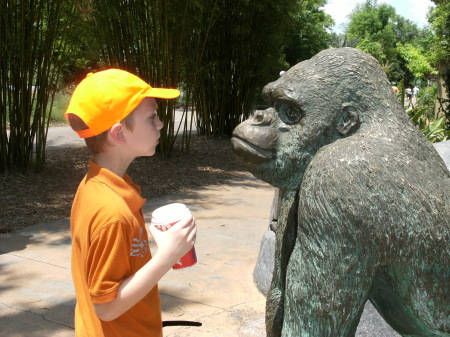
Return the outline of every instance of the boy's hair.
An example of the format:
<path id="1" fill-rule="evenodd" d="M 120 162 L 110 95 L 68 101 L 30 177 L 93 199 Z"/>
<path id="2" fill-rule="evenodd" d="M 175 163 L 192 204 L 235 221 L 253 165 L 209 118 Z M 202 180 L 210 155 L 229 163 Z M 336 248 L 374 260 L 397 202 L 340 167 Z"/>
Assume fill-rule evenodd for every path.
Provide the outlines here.
<path id="1" fill-rule="evenodd" d="M 107 144 L 107 135 L 110 129 L 109 129 L 95 136 L 84 138 L 87 147 L 90 152 L 94 155 L 105 151 Z M 86 130 L 89 128 L 86 124 L 81 118 L 74 114 L 68 114 L 66 118 L 67 118 L 69 124 L 74 131 L 79 131 Z M 132 112 L 120 122 L 128 129 L 132 131 L 134 127 L 134 112 L 139 108 L 139 104 Z"/>

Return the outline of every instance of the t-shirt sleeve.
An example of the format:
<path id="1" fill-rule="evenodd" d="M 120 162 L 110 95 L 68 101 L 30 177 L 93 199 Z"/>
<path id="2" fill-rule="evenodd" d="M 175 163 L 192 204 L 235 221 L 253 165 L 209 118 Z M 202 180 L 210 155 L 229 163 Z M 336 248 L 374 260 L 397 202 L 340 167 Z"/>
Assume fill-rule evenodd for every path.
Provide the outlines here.
<path id="1" fill-rule="evenodd" d="M 116 221 L 104 225 L 94 233 L 93 233 L 87 259 L 87 281 L 93 304 L 99 304 L 109 302 L 116 298 L 118 289 L 123 279 L 130 275 L 130 264 L 129 257 L 131 246 L 131 236 L 129 226 L 121 221 Z"/>

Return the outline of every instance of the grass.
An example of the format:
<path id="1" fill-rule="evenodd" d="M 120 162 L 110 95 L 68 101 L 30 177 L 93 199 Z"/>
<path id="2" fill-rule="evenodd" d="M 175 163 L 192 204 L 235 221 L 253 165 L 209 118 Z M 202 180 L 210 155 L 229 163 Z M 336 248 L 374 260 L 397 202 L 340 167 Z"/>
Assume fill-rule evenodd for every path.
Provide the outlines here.
<path id="1" fill-rule="evenodd" d="M 64 117 L 65 110 L 66 111 L 70 101 L 71 95 L 68 93 L 64 91 L 61 92 L 56 94 L 55 93 L 55 97 L 52 110 L 50 121 L 50 126 L 56 126 L 67 125 L 67 121 Z"/>

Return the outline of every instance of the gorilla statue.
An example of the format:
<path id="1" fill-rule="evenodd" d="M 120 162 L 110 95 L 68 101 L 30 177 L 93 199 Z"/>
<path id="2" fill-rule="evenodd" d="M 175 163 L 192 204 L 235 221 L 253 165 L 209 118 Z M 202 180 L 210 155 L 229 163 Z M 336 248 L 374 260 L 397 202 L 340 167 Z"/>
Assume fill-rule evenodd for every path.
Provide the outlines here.
<path id="1" fill-rule="evenodd" d="M 256 111 L 251 118 L 237 126 L 233 133 L 232 146 L 236 156 L 257 177 L 280 189 L 278 225 L 276 231 L 275 266 L 266 306 L 266 321 L 267 337 L 354 336 L 366 301 L 370 301 L 385 320 L 402 336 L 450 336 L 450 174 L 434 147 L 411 122 L 393 91 L 385 74 L 376 60 L 363 52 L 352 48 L 328 49 L 293 67 L 276 81 L 265 86 L 262 93 L 272 106 L 263 111 Z"/>

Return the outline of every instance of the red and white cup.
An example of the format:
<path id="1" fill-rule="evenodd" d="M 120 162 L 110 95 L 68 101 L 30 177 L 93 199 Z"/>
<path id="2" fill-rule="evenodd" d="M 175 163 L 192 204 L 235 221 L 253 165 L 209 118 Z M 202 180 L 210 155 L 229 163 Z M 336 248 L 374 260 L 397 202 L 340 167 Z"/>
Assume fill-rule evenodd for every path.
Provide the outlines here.
<path id="1" fill-rule="evenodd" d="M 184 204 L 180 203 L 172 203 L 153 210 L 151 224 L 161 231 L 165 231 L 182 219 L 189 215 L 190 211 Z M 193 246 L 191 250 L 182 257 L 180 259 L 176 264 L 171 267 L 174 269 L 179 269 L 189 267 L 193 265 L 197 262 L 195 247 Z"/>

